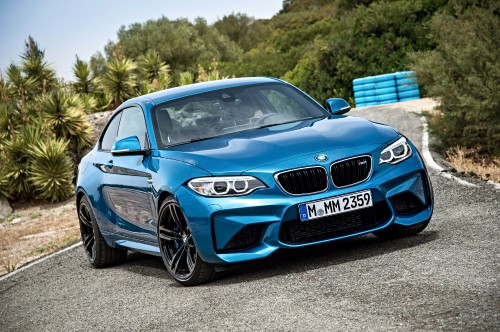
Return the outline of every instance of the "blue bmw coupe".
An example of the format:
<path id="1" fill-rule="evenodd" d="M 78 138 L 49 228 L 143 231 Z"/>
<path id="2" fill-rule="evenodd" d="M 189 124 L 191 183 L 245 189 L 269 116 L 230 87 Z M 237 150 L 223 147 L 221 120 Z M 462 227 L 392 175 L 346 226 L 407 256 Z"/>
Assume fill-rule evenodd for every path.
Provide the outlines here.
<path id="1" fill-rule="evenodd" d="M 289 83 L 273 78 L 239 78 L 183 86 L 134 98 L 123 103 L 112 115 L 94 148 L 82 160 L 79 166 L 76 201 L 84 250 L 91 265 L 100 268 L 125 261 L 128 250 L 161 256 L 169 273 L 182 285 L 194 285 L 210 281 L 224 265 L 267 257 L 278 249 L 303 247 L 371 233 L 385 240 L 420 233 L 428 225 L 433 209 L 433 193 L 425 166 L 417 150 L 409 140 L 391 127 L 344 115 L 351 109 L 343 99 L 331 98 L 323 106 Z"/>

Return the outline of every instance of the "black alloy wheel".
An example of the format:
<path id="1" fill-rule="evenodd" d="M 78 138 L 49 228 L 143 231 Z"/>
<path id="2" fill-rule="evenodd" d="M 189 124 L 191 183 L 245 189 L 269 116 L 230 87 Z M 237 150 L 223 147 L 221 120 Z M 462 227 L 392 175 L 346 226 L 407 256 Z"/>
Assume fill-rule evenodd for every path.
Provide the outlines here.
<path id="1" fill-rule="evenodd" d="M 91 217 L 90 210 L 88 206 L 86 201 L 82 200 L 79 205 L 79 210 L 78 214 L 80 223 L 81 236 L 85 253 L 90 263 L 94 262 L 96 255 L 96 247 L 94 230 Z"/>
<path id="2" fill-rule="evenodd" d="M 81 236 L 86 257 L 91 265 L 96 268 L 100 268 L 121 263 L 125 261 L 127 256 L 127 251 L 122 249 L 109 247 L 99 230 L 90 202 L 86 196 L 83 196 L 78 203 L 78 214 Z"/>
<path id="3" fill-rule="evenodd" d="M 158 227 L 158 240 L 161 254 L 164 264 L 171 275 L 182 285 L 189 286 L 200 284 L 208 281 L 215 277 L 215 273 L 213 267 L 202 260 L 198 254 L 189 226 L 179 205 L 174 199 L 168 199 L 163 202 L 160 209 Z"/>

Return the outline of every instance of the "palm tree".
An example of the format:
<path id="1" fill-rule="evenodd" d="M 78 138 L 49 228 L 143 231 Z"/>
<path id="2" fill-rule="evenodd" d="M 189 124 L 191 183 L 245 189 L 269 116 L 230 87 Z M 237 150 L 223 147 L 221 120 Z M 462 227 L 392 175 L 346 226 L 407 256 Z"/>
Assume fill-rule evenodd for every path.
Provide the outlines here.
<path id="1" fill-rule="evenodd" d="M 137 67 L 135 63 L 131 60 L 126 58 L 113 58 L 107 62 L 104 76 L 102 79 L 102 84 L 105 92 L 110 94 L 114 101 L 114 108 L 118 107 L 125 100 L 135 95 L 135 86 L 136 76 L 134 71 Z"/>
<path id="2" fill-rule="evenodd" d="M 72 83 L 73 89 L 74 87 L 75 92 L 80 93 L 89 94 L 94 93 L 100 81 L 99 77 L 95 77 L 92 73 L 90 65 L 87 62 L 80 60 L 77 55 L 75 64 L 73 66 L 73 73 L 76 79 L 76 81 Z"/>
<path id="3" fill-rule="evenodd" d="M 21 54 L 22 62 L 22 70 L 26 77 L 31 78 L 37 82 L 38 86 L 38 93 L 45 93 L 57 86 L 57 81 L 55 72 L 45 60 L 45 51 L 40 50 L 37 43 L 30 35 L 25 43 L 25 51 Z"/>

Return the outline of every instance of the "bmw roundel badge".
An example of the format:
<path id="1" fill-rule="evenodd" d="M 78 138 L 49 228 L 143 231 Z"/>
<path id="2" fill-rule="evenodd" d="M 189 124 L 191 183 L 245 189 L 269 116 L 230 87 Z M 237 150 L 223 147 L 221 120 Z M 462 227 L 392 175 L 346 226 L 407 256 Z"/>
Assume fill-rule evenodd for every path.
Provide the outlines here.
<path id="1" fill-rule="evenodd" d="M 328 160 L 328 156 L 325 154 L 319 154 L 315 156 L 315 160 L 319 161 L 320 162 L 324 162 Z"/>

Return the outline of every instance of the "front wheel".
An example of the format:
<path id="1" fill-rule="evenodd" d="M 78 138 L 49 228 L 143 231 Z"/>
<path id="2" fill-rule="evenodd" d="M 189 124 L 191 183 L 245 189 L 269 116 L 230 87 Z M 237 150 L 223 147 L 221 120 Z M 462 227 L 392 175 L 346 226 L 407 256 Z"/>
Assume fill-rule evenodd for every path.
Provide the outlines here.
<path id="1" fill-rule="evenodd" d="M 213 267 L 202 260 L 198 253 L 196 246 L 193 240 L 192 234 L 190 229 L 178 203 L 174 199 L 170 198 L 164 201 L 160 207 L 158 227 L 157 233 L 161 256 L 167 269 L 174 279 L 184 286 L 191 286 L 201 284 L 209 281 L 214 278 L 216 274 Z"/>

